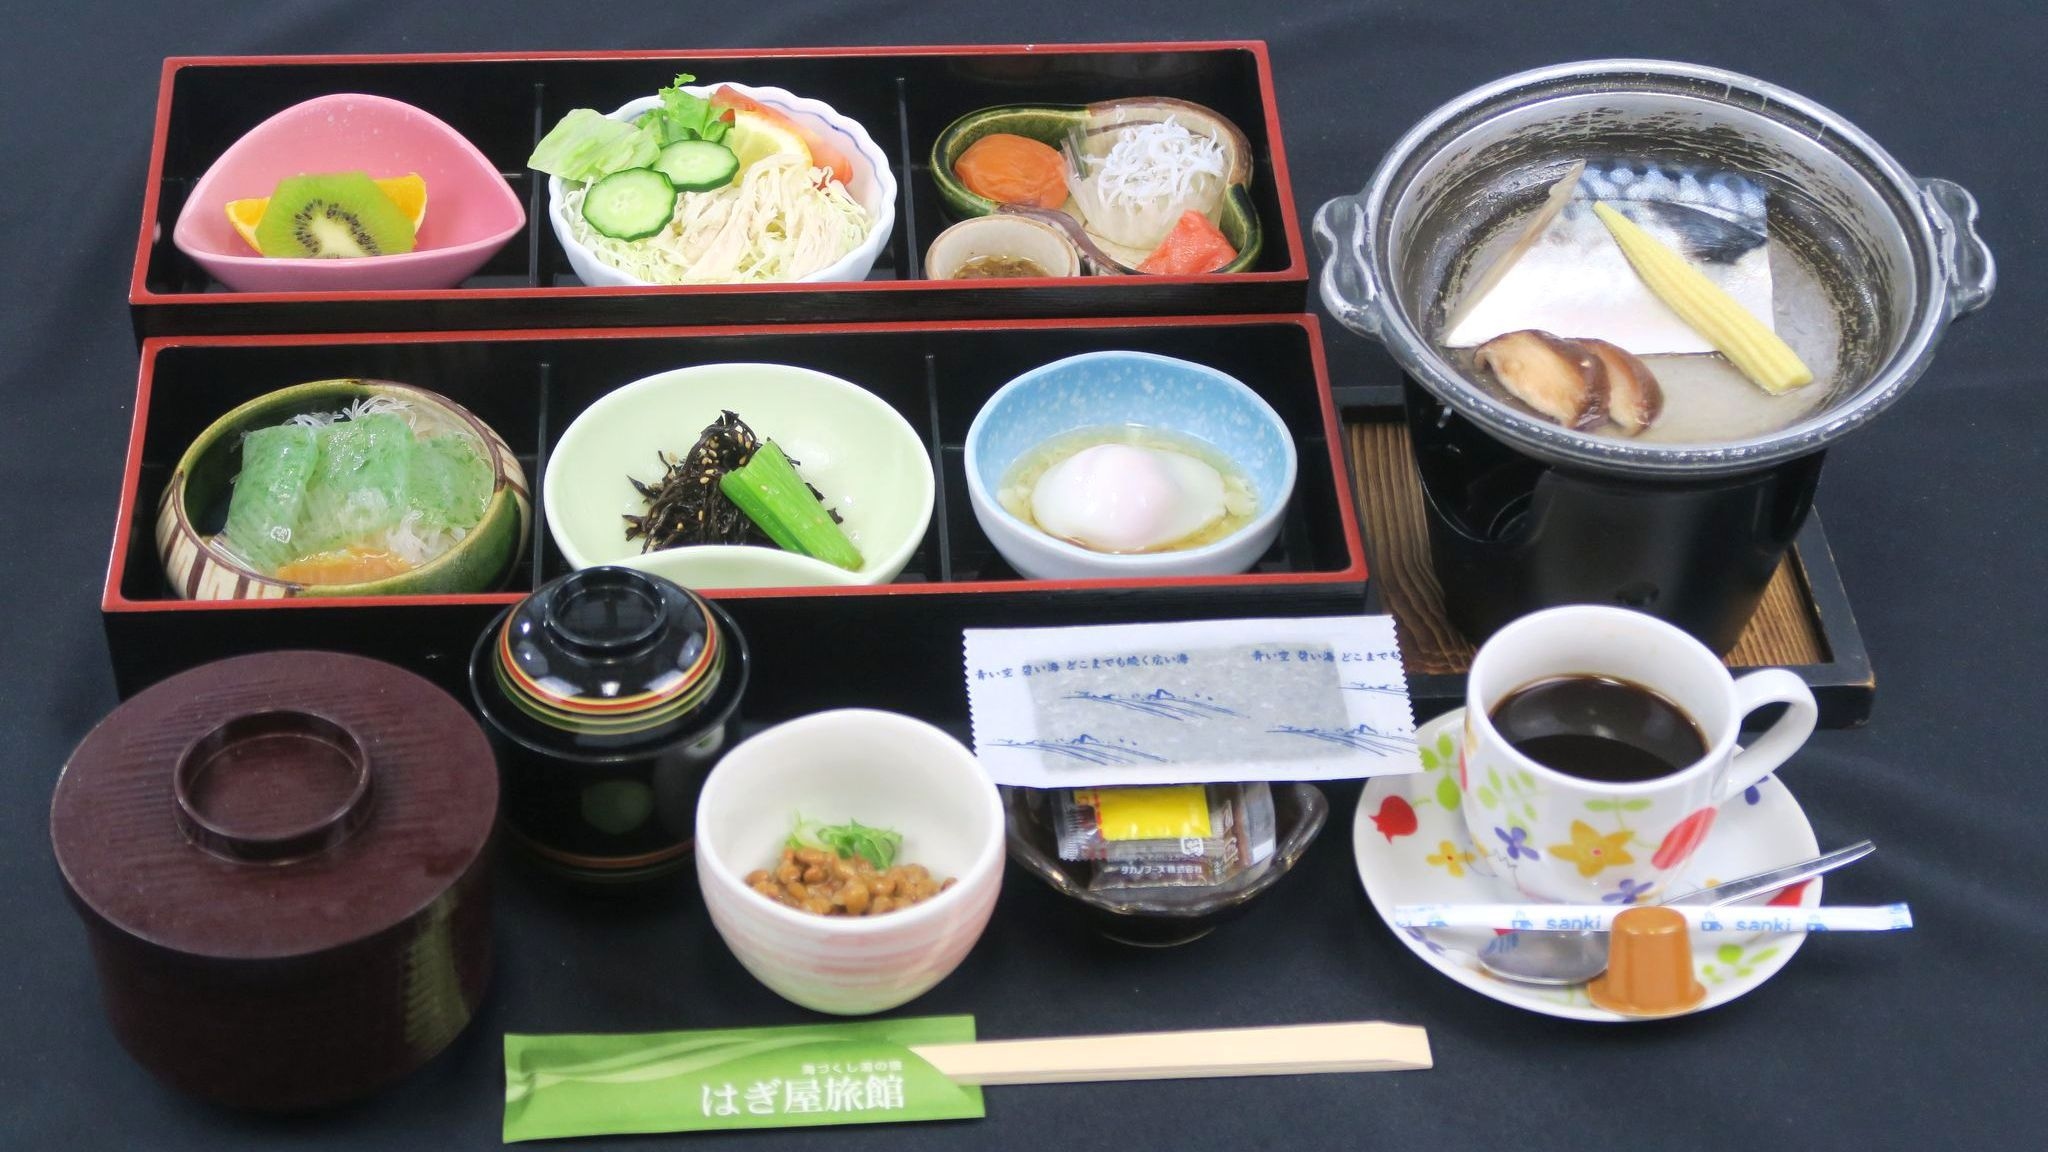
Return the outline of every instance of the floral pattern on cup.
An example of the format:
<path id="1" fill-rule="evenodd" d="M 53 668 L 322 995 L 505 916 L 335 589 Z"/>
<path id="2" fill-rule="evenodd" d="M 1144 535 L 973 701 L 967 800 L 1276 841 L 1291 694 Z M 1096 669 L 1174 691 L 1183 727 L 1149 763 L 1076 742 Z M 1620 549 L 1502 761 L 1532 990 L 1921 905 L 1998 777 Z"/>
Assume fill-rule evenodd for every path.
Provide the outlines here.
<path id="1" fill-rule="evenodd" d="M 1600 833 L 1584 821 L 1575 819 L 1570 825 L 1570 842 L 1549 845 L 1548 851 L 1554 857 L 1575 863 L 1580 877 L 1594 877 L 1607 867 L 1632 864 L 1636 861 L 1626 848 L 1634 838 L 1634 833 L 1626 828 L 1610 833 Z"/>
<path id="2" fill-rule="evenodd" d="M 1452 763 L 1459 764 L 1459 774 L 1454 777 L 1448 772 L 1437 778 L 1430 796 L 1447 811 L 1456 811 L 1461 807 L 1463 788 L 1463 752 L 1447 730 L 1430 746 L 1417 749 L 1426 774 L 1446 769 Z"/>
<path id="3" fill-rule="evenodd" d="M 1507 828 L 1496 827 L 1493 832 L 1503 843 L 1503 851 L 1508 861 L 1512 862 L 1524 855 L 1531 860 L 1540 859 L 1540 853 L 1526 843 L 1528 836 L 1527 828 L 1518 825 Z"/>
<path id="4" fill-rule="evenodd" d="M 1674 868 L 1688 859 L 1704 841 L 1716 818 L 1717 809 L 1703 808 L 1693 812 L 1680 821 L 1664 836 L 1652 858 L 1652 866 L 1661 869 Z M 1748 792 L 1756 791 L 1753 786 Z"/>

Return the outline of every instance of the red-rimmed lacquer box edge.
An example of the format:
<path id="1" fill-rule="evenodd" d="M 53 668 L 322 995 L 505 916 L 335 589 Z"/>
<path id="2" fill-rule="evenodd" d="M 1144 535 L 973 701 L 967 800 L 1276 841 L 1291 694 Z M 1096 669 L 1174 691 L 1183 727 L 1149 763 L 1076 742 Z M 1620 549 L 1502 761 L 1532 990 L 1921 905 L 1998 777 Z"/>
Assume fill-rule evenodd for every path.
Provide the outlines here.
<path id="1" fill-rule="evenodd" d="M 806 333 L 950 331 L 998 332 L 1061 329 L 1212 327 L 1291 325 L 1306 333 L 1349 564 L 1340 570 L 1112 580 L 1025 580 L 721 590 L 706 593 L 714 599 L 956 595 L 965 593 L 1099 591 L 1163 588 L 1275 587 L 1365 583 L 1368 572 L 1339 418 L 1335 407 L 1317 317 L 1301 313 L 1211 316 L 865 322 L 805 326 Z M 785 324 L 707 326 L 629 327 L 460 331 L 153 337 L 144 341 L 113 541 L 101 597 L 101 612 L 115 614 L 195 611 L 326 610 L 349 608 L 510 604 L 524 597 L 520 592 L 362 597 L 303 597 L 244 601 L 136 600 L 121 594 L 121 577 L 129 562 L 135 515 L 148 513 L 139 490 L 155 363 L 160 351 L 175 347 L 296 346 L 423 343 L 506 342 L 771 335 L 792 330 Z"/>
<path id="2" fill-rule="evenodd" d="M 130 306 L 218 305 L 222 298 L 211 293 L 156 293 L 146 285 L 150 255 L 161 227 L 158 210 L 175 80 L 180 69 L 210 66 L 415 64 L 541 60 L 705 59 L 779 57 L 979 55 L 1194 51 L 1245 51 L 1254 56 L 1288 267 L 1262 272 L 1145 277 L 1147 283 L 1163 285 L 1269 284 L 1308 280 L 1306 253 L 1295 211 L 1267 45 L 1262 39 L 1221 41 L 893 46 L 849 46 L 810 48 L 507 52 L 166 57 L 162 68 L 142 214 L 128 296 Z M 792 291 L 788 284 L 727 284 L 682 286 L 461 288 L 406 291 L 274 292 L 233 293 L 233 302 L 251 304 L 321 301 L 489 300 L 546 298 L 571 299 L 666 294 L 748 295 Z M 1059 291 L 1090 287 L 1089 278 L 1027 278 L 996 282 L 911 280 L 863 281 L 830 285 L 830 290 L 869 293 L 912 291 L 973 292 L 1030 289 Z"/>

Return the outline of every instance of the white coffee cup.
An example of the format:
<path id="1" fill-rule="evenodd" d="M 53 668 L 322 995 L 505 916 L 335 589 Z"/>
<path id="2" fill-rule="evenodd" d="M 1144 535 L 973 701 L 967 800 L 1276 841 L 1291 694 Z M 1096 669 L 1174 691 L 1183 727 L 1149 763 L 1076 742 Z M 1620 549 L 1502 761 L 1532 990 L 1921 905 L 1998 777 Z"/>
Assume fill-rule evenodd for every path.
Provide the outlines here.
<path id="1" fill-rule="evenodd" d="M 1479 650 L 1469 671 L 1460 770 L 1461 804 L 1479 866 L 1512 882 L 1531 898 L 1564 903 L 1631 903 L 1656 899 L 1710 832 L 1719 808 L 1782 765 L 1811 735 L 1818 712 L 1809 686 L 1789 670 L 1768 669 L 1735 678 L 1712 652 L 1684 631 L 1648 615 L 1610 606 L 1565 606 L 1524 616 L 1496 632 Z M 1700 760 L 1665 775 L 1639 782 L 1617 783 L 1577 777 L 1532 759 L 1511 747 L 1489 718 L 1502 699 L 1537 681 L 1579 674 L 1631 682 L 1662 696 L 1696 722 L 1707 748 Z M 1743 719 L 1761 706 L 1787 704 L 1785 715 L 1745 748 L 1737 743 Z"/>

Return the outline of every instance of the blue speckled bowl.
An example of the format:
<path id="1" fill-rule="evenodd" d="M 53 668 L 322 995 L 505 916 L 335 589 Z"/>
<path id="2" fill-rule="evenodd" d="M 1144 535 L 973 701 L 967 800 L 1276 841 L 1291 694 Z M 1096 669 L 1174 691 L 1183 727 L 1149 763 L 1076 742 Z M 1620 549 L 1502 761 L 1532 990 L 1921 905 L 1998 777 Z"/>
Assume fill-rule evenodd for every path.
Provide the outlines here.
<path id="1" fill-rule="evenodd" d="M 1022 575 L 1035 579 L 1139 578 L 1237 574 L 1252 568 L 1276 537 L 1298 472 L 1294 441 L 1282 418 L 1245 384 L 1209 366 L 1149 353 L 1110 351 L 1079 355 L 1041 366 L 1003 385 L 977 414 L 965 442 L 965 466 L 971 503 L 978 522 L 998 551 Z M 1230 536 L 1197 549 L 1143 554 L 1102 554 L 1053 538 L 1011 514 L 995 498 L 1004 476 L 1019 457 L 1050 438 L 1085 427 L 1137 423 L 1205 441 L 1246 473 L 1261 507 L 1254 519 Z"/>

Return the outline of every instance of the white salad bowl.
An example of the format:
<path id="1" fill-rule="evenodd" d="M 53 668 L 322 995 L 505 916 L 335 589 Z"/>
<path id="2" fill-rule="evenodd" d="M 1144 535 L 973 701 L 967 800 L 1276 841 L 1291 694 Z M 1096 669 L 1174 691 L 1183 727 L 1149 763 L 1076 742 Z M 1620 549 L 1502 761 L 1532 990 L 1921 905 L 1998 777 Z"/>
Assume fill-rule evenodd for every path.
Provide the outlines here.
<path id="1" fill-rule="evenodd" d="M 852 161 L 854 176 L 848 191 L 869 215 L 872 225 L 864 241 L 836 263 L 803 277 L 798 282 L 864 281 L 891 236 L 898 193 L 897 183 L 884 152 L 862 126 L 822 102 L 797 96 L 781 88 L 735 84 L 687 86 L 684 91 L 707 99 L 722 85 L 777 109 L 811 130 L 837 139 Z M 587 286 L 646 287 L 648 283 L 602 261 L 573 235 L 565 203 L 568 183 L 560 176 L 549 177 L 549 221 L 577 277 Z M 628 121 L 661 104 L 660 96 L 648 96 L 629 102 L 608 115 L 614 120 Z"/>
<path id="2" fill-rule="evenodd" d="M 715 928 L 745 968 L 770 989 L 805 1008 L 843 1015 L 883 1012 L 919 997 L 956 969 L 982 934 L 1002 886 L 1006 822 L 999 793 L 972 753 L 950 735 L 922 721 L 883 711 L 851 709 L 812 714 L 767 730 L 738 745 L 717 764 L 703 784 L 696 813 L 695 851 L 700 889 Z M 821 916 L 787 907 L 748 888 L 745 876 L 775 863 L 798 815 L 834 824 L 848 820 L 901 832 L 900 861 L 919 864 L 957 883 L 925 902 L 872 917 Z"/>

